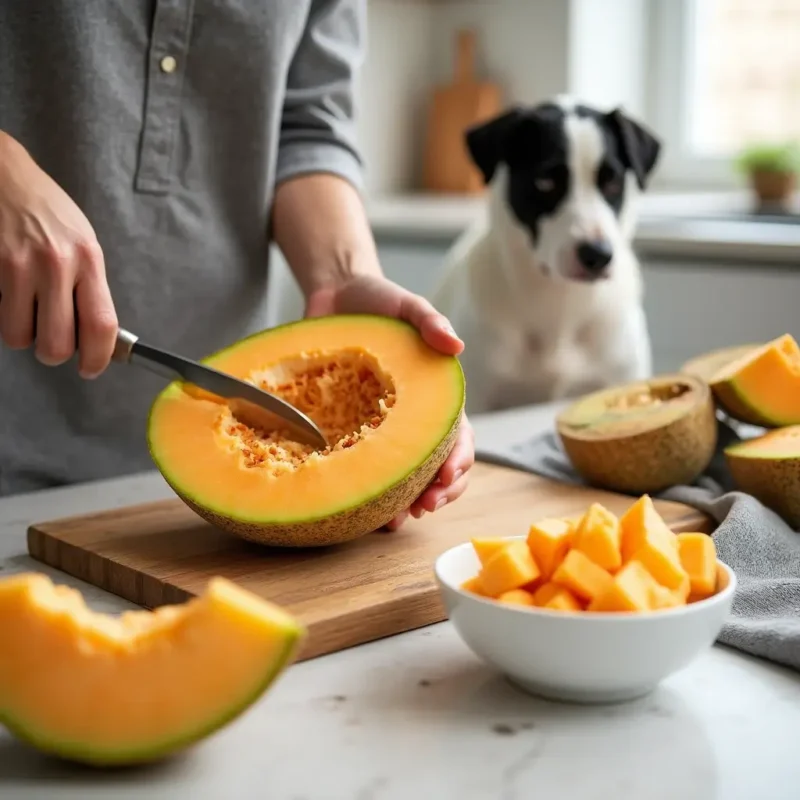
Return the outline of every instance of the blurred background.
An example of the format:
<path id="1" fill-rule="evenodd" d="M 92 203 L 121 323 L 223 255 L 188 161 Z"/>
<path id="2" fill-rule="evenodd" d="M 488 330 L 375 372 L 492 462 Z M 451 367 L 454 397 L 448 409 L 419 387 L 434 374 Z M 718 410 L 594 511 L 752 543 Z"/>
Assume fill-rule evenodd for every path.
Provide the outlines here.
<path id="1" fill-rule="evenodd" d="M 481 186 L 463 160 L 447 164 L 448 154 L 459 153 L 462 126 L 514 103 L 536 103 L 563 92 L 606 109 L 618 105 L 653 129 L 665 146 L 651 187 L 643 197 L 635 248 L 642 263 L 656 372 L 677 369 L 688 357 L 718 347 L 763 341 L 788 332 L 800 338 L 800 207 L 796 186 L 800 132 L 800 0 L 369 0 L 369 43 L 358 98 L 362 150 L 366 160 L 368 209 L 386 273 L 415 292 L 428 293 L 437 279 L 447 248 L 482 210 Z M 271 324 L 297 318 L 303 313 L 300 295 L 278 252 L 273 262 Z"/>

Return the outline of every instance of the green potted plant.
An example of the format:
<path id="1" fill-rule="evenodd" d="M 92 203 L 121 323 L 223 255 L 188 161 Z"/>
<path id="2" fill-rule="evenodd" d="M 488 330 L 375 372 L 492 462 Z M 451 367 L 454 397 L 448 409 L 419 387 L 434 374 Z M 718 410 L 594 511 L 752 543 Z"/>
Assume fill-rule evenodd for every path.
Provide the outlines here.
<path id="1" fill-rule="evenodd" d="M 758 199 L 760 205 L 786 205 L 796 189 L 797 175 L 800 170 L 800 145 L 794 142 L 785 143 L 754 143 L 744 148 L 736 160 L 738 168 L 747 175 L 751 188 Z"/>

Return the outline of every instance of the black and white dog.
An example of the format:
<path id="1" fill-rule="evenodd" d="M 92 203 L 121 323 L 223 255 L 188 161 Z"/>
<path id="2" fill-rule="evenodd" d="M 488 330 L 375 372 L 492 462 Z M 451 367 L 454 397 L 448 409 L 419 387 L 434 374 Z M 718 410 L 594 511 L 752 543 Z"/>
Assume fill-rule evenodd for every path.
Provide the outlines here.
<path id="1" fill-rule="evenodd" d="M 449 319 L 466 346 L 461 358 L 468 384 L 468 414 L 572 397 L 608 385 L 647 377 L 651 371 L 651 346 L 642 303 L 643 293 L 639 265 L 631 247 L 638 194 L 644 189 L 661 151 L 657 137 L 616 108 L 608 113 L 563 98 L 531 107 L 515 107 L 465 133 L 467 148 L 488 185 L 485 217 L 466 230 L 448 253 L 442 279 L 430 300 Z"/>

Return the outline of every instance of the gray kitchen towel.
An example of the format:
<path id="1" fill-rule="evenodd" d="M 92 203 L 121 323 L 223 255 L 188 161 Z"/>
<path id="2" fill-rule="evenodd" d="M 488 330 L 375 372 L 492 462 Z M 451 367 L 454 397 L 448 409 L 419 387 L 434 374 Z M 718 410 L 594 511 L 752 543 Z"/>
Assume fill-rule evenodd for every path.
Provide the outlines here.
<path id="1" fill-rule="evenodd" d="M 800 535 L 776 514 L 751 496 L 735 490 L 725 467 L 722 449 L 739 438 L 733 429 L 720 420 L 718 447 L 709 469 L 691 485 L 675 486 L 653 497 L 684 503 L 710 515 L 718 524 L 713 536 L 719 558 L 735 571 L 738 584 L 730 616 L 718 638 L 719 642 L 748 653 L 800 671 Z M 554 431 L 505 447 L 479 447 L 476 454 L 477 460 L 518 468 L 569 484 L 585 486 L 585 482 L 573 470 Z"/>

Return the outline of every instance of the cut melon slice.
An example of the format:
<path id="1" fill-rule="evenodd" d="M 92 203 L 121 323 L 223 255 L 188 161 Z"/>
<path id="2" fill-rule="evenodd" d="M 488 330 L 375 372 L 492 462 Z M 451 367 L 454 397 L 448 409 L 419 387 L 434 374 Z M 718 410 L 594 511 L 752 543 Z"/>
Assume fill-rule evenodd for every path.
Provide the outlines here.
<path id="1" fill-rule="evenodd" d="M 751 495 L 781 516 L 793 529 L 800 530 L 800 424 L 770 431 L 764 435 L 728 446 L 724 452 L 726 462 L 736 487 L 742 491 Z"/>
<path id="2" fill-rule="evenodd" d="M 228 404 L 173 383 L 157 396 L 149 416 L 148 437 L 151 456 L 167 482 L 192 509 L 217 526 L 251 541 L 276 546 L 324 546 L 351 540 L 378 529 L 412 504 L 433 479 L 455 444 L 464 403 L 465 380 L 458 358 L 432 350 L 414 327 L 404 321 L 371 315 L 341 315 L 301 320 L 258 333 L 204 360 L 207 364 L 275 393 L 308 415 L 325 433 L 331 447 L 321 452 L 289 440 L 283 432 L 254 429 L 235 417 Z"/>
<path id="3" fill-rule="evenodd" d="M 710 378 L 710 386 L 718 403 L 728 415 L 743 422 L 770 428 L 800 424 L 800 349 L 792 335 L 785 334 L 725 365 Z"/>
<path id="4" fill-rule="evenodd" d="M 164 606 L 152 611 L 127 612 L 116 618 L 89 610 L 78 590 L 55 584 L 44 574 L 27 573 L 0 580 L 0 722 L 18 737 L 45 752 L 70 760 L 99 765 L 120 765 L 158 760 L 185 748 L 221 728 L 253 704 L 293 660 L 305 636 L 305 628 L 287 612 L 224 579 L 212 577 L 204 594 L 181 605 Z"/>

